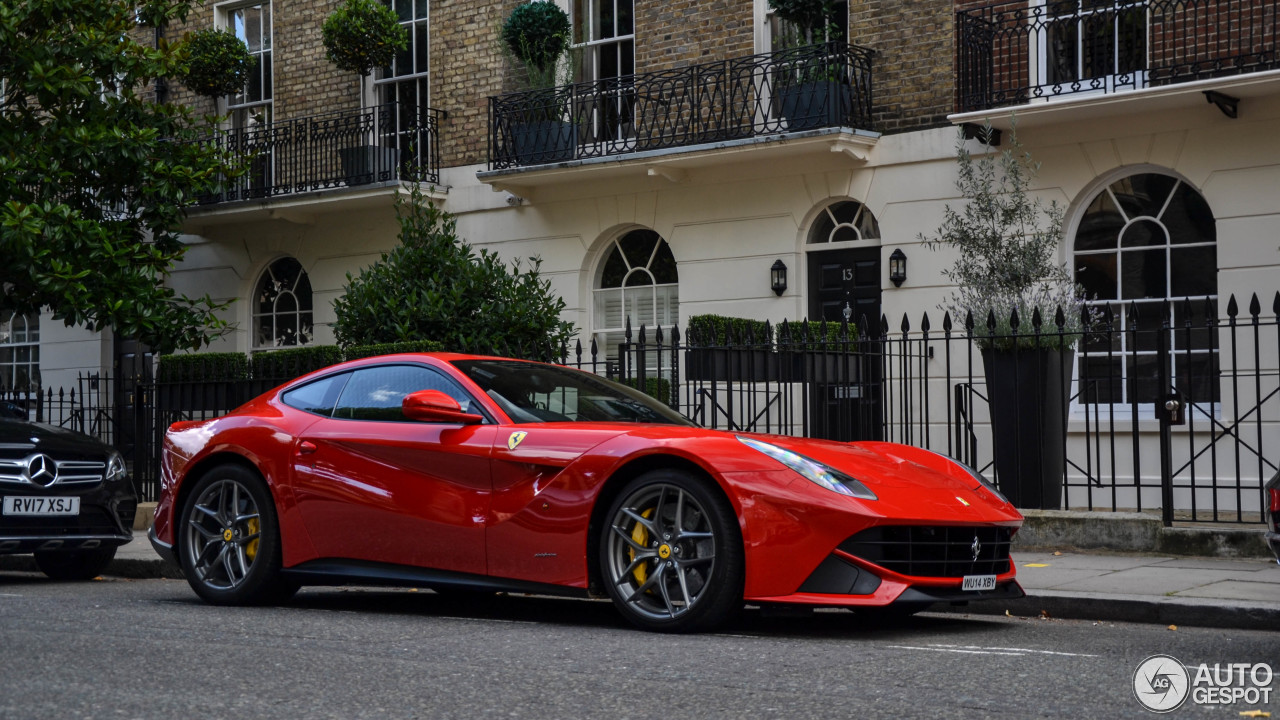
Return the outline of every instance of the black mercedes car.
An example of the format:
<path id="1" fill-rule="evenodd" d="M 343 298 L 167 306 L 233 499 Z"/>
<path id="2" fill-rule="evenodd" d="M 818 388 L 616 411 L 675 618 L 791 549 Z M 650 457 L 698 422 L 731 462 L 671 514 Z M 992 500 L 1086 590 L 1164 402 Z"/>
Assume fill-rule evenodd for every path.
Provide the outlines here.
<path id="1" fill-rule="evenodd" d="M 100 574 L 112 560 L 118 547 L 130 541 L 137 503 L 124 460 L 114 449 L 88 436 L 42 424 L 0 417 L 0 554 L 33 554 L 38 568 L 51 578 L 67 580 L 90 579 Z"/>

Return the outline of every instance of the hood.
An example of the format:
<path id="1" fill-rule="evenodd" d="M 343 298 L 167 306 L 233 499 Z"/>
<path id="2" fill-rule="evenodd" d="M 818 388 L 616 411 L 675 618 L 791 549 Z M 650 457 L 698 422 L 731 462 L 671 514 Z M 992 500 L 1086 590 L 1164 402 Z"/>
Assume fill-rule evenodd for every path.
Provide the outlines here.
<path id="1" fill-rule="evenodd" d="M 110 447 L 89 436 L 76 432 L 44 424 L 14 419 L 0 419 L 0 447 L 9 452 L 27 453 L 32 452 L 41 452 L 67 459 L 103 460 L 113 451 Z"/>

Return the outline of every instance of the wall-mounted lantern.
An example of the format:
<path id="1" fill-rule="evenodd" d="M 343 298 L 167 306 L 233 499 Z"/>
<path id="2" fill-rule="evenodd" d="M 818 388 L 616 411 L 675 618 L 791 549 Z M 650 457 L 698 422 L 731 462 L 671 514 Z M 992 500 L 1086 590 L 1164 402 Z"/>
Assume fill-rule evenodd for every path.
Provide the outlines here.
<path id="1" fill-rule="evenodd" d="M 781 296 L 786 290 L 788 286 L 787 281 L 787 266 L 779 259 L 773 263 L 770 270 L 771 288 L 777 296 Z"/>
<path id="2" fill-rule="evenodd" d="M 907 257 L 899 247 L 892 252 L 889 258 L 889 278 L 895 287 L 900 287 L 906 279 Z"/>

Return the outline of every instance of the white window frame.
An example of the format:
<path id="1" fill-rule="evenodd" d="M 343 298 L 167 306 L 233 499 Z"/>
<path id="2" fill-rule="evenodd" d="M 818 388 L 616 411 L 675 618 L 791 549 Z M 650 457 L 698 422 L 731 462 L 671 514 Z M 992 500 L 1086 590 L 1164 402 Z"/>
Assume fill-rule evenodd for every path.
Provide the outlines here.
<path id="1" fill-rule="evenodd" d="M 1119 83 L 1124 73 L 1113 72 L 1093 78 L 1084 78 L 1085 40 L 1084 26 L 1087 17 L 1103 12 L 1114 12 L 1111 69 L 1115 70 L 1120 64 L 1120 29 L 1118 25 L 1122 10 L 1148 4 L 1131 0 L 1111 0 L 1106 6 L 1082 8 L 1083 0 L 1073 0 L 1076 10 L 1071 14 L 1077 18 L 1075 57 L 1076 64 L 1075 71 L 1078 80 L 1055 83 L 1051 81 L 1050 29 L 1054 26 L 1057 17 L 1049 14 L 1049 6 L 1063 0 L 1031 0 L 1029 18 L 1040 23 L 1031 46 L 1030 67 L 1035 69 L 1034 86 L 1039 88 L 1061 86 L 1059 91 L 1040 97 L 1031 98 L 1033 102 L 1051 101 L 1059 98 L 1106 94 L 1111 94 L 1119 90 L 1133 90 L 1147 87 L 1148 70 L 1133 70 L 1130 82 Z M 1150 21 L 1149 16 L 1145 25 L 1146 37 L 1143 50 L 1147 53 L 1146 64 L 1149 68 L 1150 54 Z M 1068 88 L 1073 84 L 1082 85 L 1077 91 Z"/>
<path id="2" fill-rule="evenodd" d="M 0 363 L 0 389 L 19 392 L 28 392 L 39 389 L 40 383 L 40 312 L 34 312 L 27 315 L 20 315 L 16 313 L 9 313 L 7 319 L 0 323 L 0 349 L 7 350 L 10 357 Z M 28 386 L 19 388 L 14 385 L 19 368 L 26 369 Z M 20 362 L 17 357 L 23 349 L 27 352 L 27 359 Z M 20 321 L 21 331 L 15 329 Z"/>
<path id="3" fill-rule="evenodd" d="M 314 342 L 315 328 L 314 324 L 315 294 L 312 287 L 310 302 L 310 310 L 302 310 L 298 295 L 298 286 L 304 278 L 310 281 L 309 274 L 297 258 L 283 256 L 274 259 L 264 267 L 253 284 L 250 304 L 252 335 L 250 339 L 253 352 L 308 345 Z M 274 308 L 268 313 L 259 310 L 260 294 L 264 288 L 264 283 L 269 279 L 278 285 L 283 282 L 275 278 L 274 268 L 283 260 L 295 260 L 301 271 L 291 287 L 277 287 L 277 295 L 271 299 Z M 298 342 L 290 344 L 280 342 L 278 318 L 291 316 L 297 331 Z M 262 344 L 262 319 L 270 317 L 272 322 L 272 338 L 270 344 Z M 294 298 L 294 310 L 281 312 L 277 308 L 280 298 L 287 294 Z"/>

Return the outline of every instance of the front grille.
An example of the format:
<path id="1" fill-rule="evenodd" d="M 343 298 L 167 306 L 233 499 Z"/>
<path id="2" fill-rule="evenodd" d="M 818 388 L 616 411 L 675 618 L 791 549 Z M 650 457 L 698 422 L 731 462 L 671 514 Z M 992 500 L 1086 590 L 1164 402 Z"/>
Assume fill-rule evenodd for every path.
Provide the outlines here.
<path id="1" fill-rule="evenodd" d="M 56 480 L 46 487 L 55 488 L 62 486 L 85 487 L 96 485 L 102 482 L 106 467 L 106 463 L 99 461 L 89 461 L 62 459 L 55 459 L 56 471 Z M 0 484 L 19 485 L 30 487 L 43 487 L 27 479 L 28 457 L 20 457 L 0 458 Z"/>
<path id="2" fill-rule="evenodd" d="M 840 550 L 900 574 L 909 576 L 958 578 L 968 575 L 986 575 L 1007 573 L 1010 567 L 1009 555 L 1012 533 L 1010 528 L 982 526 L 878 526 L 863 531 L 849 538 L 839 546 Z M 975 538 L 978 552 L 974 559 Z"/>

